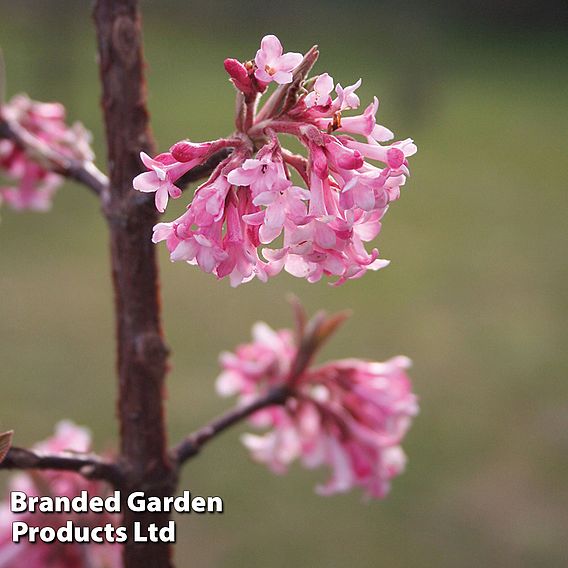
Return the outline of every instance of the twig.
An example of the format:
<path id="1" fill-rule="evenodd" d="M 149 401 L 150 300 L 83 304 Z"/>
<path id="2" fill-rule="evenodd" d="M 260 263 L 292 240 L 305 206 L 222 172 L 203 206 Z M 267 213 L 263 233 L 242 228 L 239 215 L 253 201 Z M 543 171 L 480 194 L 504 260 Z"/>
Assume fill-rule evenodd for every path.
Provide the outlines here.
<path id="1" fill-rule="evenodd" d="M 284 404 L 288 398 L 295 395 L 294 388 L 312 361 L 316 353 L 338 328 L 349 316 L 349 312 L 342 312 L 329 316 L 323 311 L 316 313 L 308 322 L 302 307 L 295 298 L 289 298 L 295 313 L 297 328 L 297 340 L 298 348 L 287 377 L 281 386 L 273 388 L 268 393 L 249 403 L 235 408 L 222 415 L 190 435 L 172 449 L 170 453 L 172 461 L 179 467 L 187 461 L 198 454 L 204 445 L 219 434 L 233 425 L 250 416 L 259 410 L 274 405 Z"/>
<path id="2" fill-rule="evenodd" d="M 81 455 L 62 454 L 44 455 L 23 448 L 11 447 L 4 460 L 0 465 L 0 469 L 17 469 L 24 470 L 31 469 L 67 471 L 76 472 L 89 479 L 99 479 L 107 481 L 116 486 L 120 486 L 122 481 L 122 472 L 117 464 L 105 461 L 93 454 Z"/>
<path id="3" fill-rule="evenodd" d="M 51 171 L 68 178 L 79 182 L 87 187 L 98 196 L 103 195 L 108 189 L 109 182 L 107 176 L 96 167 L 94 163 L 70 158 L 54 150 L 47 144 L 30 133 L 18 124 L 4 120 L 0 120 L 0 138 L 6 138 L 11 140 L 32 157 Z"/>
<path id="4" fill-rule="evenodd" d="M 0 120 L 0 139 L 10 139 L 31 156 L 34 157 L 51 171 L 70 179 L 74 180 L 84 185 L 97 195 L 108 199 L 109 183 L 108 177 L 91 162 L 78 160 L 67 157 L 55 151 L 50 147 L 18 125 L 4 120 Z M 232 148 L 223 148 L 214 154 L 205 162 L 189 171 L 179 180 L 178 184 L 182 189 L 192 182 L 197 181 L 211 174 L 219 163 L 231 154 Z"/>
<path id="5" fill-rule="evenodd" d="M 202 164 L 190 170 L 175 183 L 182 189 L 192 182 L 197 181 L 211 174 L 220 163 L 230 155 L 233 149 L 231 148 L 223 148 L 214 154 Z"/>
<path id="6" fill-rule="evenodd" d="M 290 393 L 287 388 L 282 387 L 271 391 L 266 395 L 246 405 L 233 409 L 217 418 L 202 428 L 191 434 L 175 447 L 172 451 L 172 460 L 177 462 L 178 466 L 182 465 L 191 458 L 197 455 L 206 443 L 219 434 L 230 427 L 260 410 L 269 406 L 283 404 Z"/>

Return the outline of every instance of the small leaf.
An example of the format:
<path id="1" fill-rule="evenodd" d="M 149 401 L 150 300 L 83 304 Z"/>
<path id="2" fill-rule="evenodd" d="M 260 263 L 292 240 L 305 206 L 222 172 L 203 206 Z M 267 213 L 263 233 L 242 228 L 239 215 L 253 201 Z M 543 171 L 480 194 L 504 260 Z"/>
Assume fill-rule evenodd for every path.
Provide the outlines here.
<path id="1" fill-rule="evenodd" d="M 328 340 L 337 330 L 351 315 L 351 310 L 344 310 L 344 311 L 334 314 L 321 323 L 317 330 L 316 335 L 318 342 L 322 343 Z"/>
<path id="2" fill-rule="evenodd" d="M 13 431 L 9 431 L 0 434 L 0 464 L 4 460 L 11 446 L 12 442 L 13 435 Z"/>

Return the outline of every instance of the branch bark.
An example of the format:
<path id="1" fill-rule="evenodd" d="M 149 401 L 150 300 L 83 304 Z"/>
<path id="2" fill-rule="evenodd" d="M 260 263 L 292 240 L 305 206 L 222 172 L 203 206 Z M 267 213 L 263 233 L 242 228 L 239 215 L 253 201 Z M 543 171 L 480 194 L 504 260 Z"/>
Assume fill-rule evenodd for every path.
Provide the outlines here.
<path id="1" fill-rule="evenodd" d="M 176 446 L 172 451 L 172 460 L 180 466 L 193 457 L 197 455 L 205 444 L 225 430 L 258 411 L 269 406 L 276 405 L 284 403 L 289 394 L 288 390 L 282 387 L 272 390 L 264 396 L 246 405 L 234 409 L 218 417 L 210 423 L 191 434 Z"/>
<path id="2" fill-rule="evenodd" d="M 153 154 L 153 143 L 147 114 L 142 45 L 141 19 L 137 0 L 96 0 L 94 12 L 98 44 L 103 107 L 107 138 L 110 186 L 108 203 L 102 203 L 109 223 L 116 314 L 118 351 L 117 356 L 119 386 L 118 411 L 120 426 L 121 466 L 125 473 L 123 496 L 133 491 L 144 491 L 147 496 L 165 497 L 174 494 L 176 475 L 167 451 L 163 401 L 168 351 L 162 334 L 156 252 L 151 240 L 152 228 L 158 219 L 152 196 L 133 191 L 132 180 L 142 169 L 139 159 L 140 149 Z M 129 541 L 124 546 L 124 564 L 126 568 L 149 566 L 153 568 L 172 568 L 170 549 L 166 543 L 136 543 Z M 124 523 L 131 532 L 134 521 L 140 522 L 143 532 L 152 522 L 162 527 L 170 520 L 167 513 L 132 513 L 125 506 Z"/>
<path id="3" fill-rule="evenodd" d="M 83 162 L 71 159 L 58 153 L 16 124 L 11 123 L 5 120 L 0 120 L 0 139 L 9 139 L 50 170 L 85 186 L 105 202 L 108 198 L 109 184 L 109 178 L 91 162 Z M 205 163 L 195 167 L 178 180 L 178 185 L 182 189 L 191 183 L 197 181 L 210 175 L 221 161 L 225 159 L 231 152 L 232 148 L 223 148 L 210 157 Z"/>
<path id="4" fill-rule="evenodd" d="M 105 174 L 98 169 L 94 163 L 72 159 L 57 152 L 17 124 L 11 123 L 5 120 L 0 120 L 0 139 L 5 138 L 11 140 L 26 152 L 34 157 L 51 171 L 78 182 L 84 185 L 97 195 L 102 196 L 108 188 L 108 179 Z"/>
<path id="5" fill-rule="evenodd" d="M 23 470 L 28 469 L 74 471 L 89 479 L 99 479 L 107 481 L 115 486 L 121 486 L 123 479 L 120 469 L 117 464 L 105 461 L 93 454 L 81 455 L 60 454 L 48 455 L 38 454 L 30 450 L 16 447 L 11 447 L 5 458 L 0 464 L 0 469 L 18 469 Z"/>
<path id="6" fill-rule="evenodd" d="M 221 162 L 231 154 L 233 148 L 223 148 L 214 154 L 206 161 L 202 164 L 195 167 L 190 170 L 176 182 L 177 186 L 183 189 L 189 184 L 199 180 L 210 175 Z"/>
<path id="7" fill-rule="evenodd" d="M 266 394 L 247 404 L 234 408 L 188 436 L 171 450 L 171 459 L 179 469 L 187 461 L 197 455 L 205 444 L 225 430 L 258 411 L 269 406 L 284 404 L 289 397 L 295 396 L 295 387 L 319 350 L 325 343 L 350 315 L 347 311 L 337 313 L 330 316 L 322 311 L 318 312 L 309 320 L 298 300 L 294 297 L 289 298 L 295 313 L 297 350 L 288 375 L 283 384 L 270 390 Z"/>

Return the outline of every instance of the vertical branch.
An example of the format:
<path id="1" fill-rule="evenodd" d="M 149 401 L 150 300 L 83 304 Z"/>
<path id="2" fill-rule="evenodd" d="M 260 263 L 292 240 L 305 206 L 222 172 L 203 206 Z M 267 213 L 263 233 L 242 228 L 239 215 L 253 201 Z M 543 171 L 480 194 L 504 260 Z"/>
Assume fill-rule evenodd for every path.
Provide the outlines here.
<path id="1" fill-rule="evenodd" d="M 135 491 L 145 491 L 147 495 L 162 497 L 174 493 L 175 476 L 167 454 L 163 401 L 164 381 L 167 369 L 167 351 L 161 330 L 158 276 L 155 249 L 151 241 L 152 226 L 158 221 L 152 197 L 132 190 L 132 178 L 140 172 L 139 151 L 152 151 L 153 144 L 146 105 L 140 12 L 137 0 L 96 0 L 94 12 L 98 44 L 103 108 L 106 127 L 110 181 L 110 192 L 104 204 L 110 233 L 117 330 L 117 357 L 119 386 L 118 407 L 121 441 L 121 460 L 126 475 L 122 495 Z M 134 543 L 130 540 L 125 546 L 124 561 L 126 568 L 149 566 L 153 568 L 171 568 L 169 545 L 158 543 Z M 167 514 L 131 513 L 124 507 L 124 521 L 131 535 L 134 522 L 140 522 L 142 532 L 151 522 L 163 526 L 169 519 Z"/>

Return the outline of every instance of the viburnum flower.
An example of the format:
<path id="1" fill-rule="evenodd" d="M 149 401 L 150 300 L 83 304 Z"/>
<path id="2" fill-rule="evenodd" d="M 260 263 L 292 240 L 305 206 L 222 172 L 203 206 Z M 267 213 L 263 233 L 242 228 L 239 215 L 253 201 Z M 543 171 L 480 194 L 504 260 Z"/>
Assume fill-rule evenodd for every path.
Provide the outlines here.
<path id="1" fill-rule="evenodd" d="M 275 473 L 285 473 L 292 462 L 299 459 L 305 467 L 329 466 L 331 473 L 329 480 L 315 489 L 321 496 L 344 492 L 360 486 L 369 498 L 382 498 L 389 492 L 391 480 L 404 470 L 406 458 L 400 445 L 418 409 L 416 396 L 412 392 L 407 372 L 411 360 L 400 355 L 382 363 L 351 359 L 334 361 L 318 366 L 309 366 L 313 353 L 335 328 L 340 320 L 319 317 L 306 326 L 298 342 L 290 330 L 274 331 L 264 323 L 254 325 L 252 342 L 238 347 L 235 352 L 222 354 L 220 360 L 223 370 L 217 381 L 217 390 L 222 396 L 239 395 L 242 407 L 275 393 L 279 403 L 257 411 L 251 416 L 252 424 L 269 429 L 264 435 L 245 434 L 242 439 L 254 459 L 265 464 Z"/>
<path id="2" fill-rule="evenodd" d="M 333 78 L 328 73 L 324 73 L 318 76 L 314 82 L 313 89 L 305 96 L 304 103 L 307 108 L 310 108 L 316 106 L 321 106 L 325 107 L 329 106 L 332 101 L 330 95 L 333 90 L 334 86 Z"/>
<path id="3" fill-rule="evenodd" d="M 8 102 L 0 106 L 0 120 L 15 125 L 33 139 L 36 145 L 43 146 L 64 157 L 82 161 L 92 161 L 94 156 L 90 146 L 91 135 L 79 122 L 69 127 L 65 122 L 65 109 L 60 103 L 45 103 L 34 101 L 25 95 L 17 95 Z M 45 211 L 49 209 L 55 192 L 63 182 L 63 177 L 42 164 L 42 156 L 31 156 L 12 139 L 0 139 L 0 176 L 6 178 L 8 183 L 4 185 L 0 184 L 0 200 L 15 210 L 24 210 Z"/>
<path id="4" fill-rule="evenodd" d="M 266 35 L 261 42 L 261 47 L 257 52 L 255 59 L 256 68 L 254 73 L 257 80 L 263 83 L 269 83 L 275 81 L 280 84 L 286 84 L 291 82 L 293 77 L 292 72 L 301 62 L 303 58 L 301 54 L 297 53 L 289 53 L 283 54 L 283 48 L 278 38 L 273 35 Z"/>
<path id="5" fill-rule="evenodd" d="M 317 47 L 310 49 L 303 57 L 294 53 L 284 53 L 278 38 L 270 35 L 264 37 L 254 60 L 243 62 L 228 58 L 224 65 L 237 91 L 236 131 L 228 138 L 202 143 L 181 141 L 153 159 L 143 153 L 142 160 L 149 171 L 134 178 L 134 189 L 156 193 L 156 207 L 162 212 L 170 198 L 181 196 L 185 173 L 211 159 L 219 163 L 207 180 L 198 187 L 185 213 L 173 221 L 157 224 L 153 238 L 154 242 L 165 241 L 172 259 L 196 265 L 219 278 L 228 277 L 234 286 L 257 277 L 263 281 L 283 270 L 314 283 L 325 276 L 334 277 L 337 285 L 388 265 L 376 248 L 366 250 L 366 244 L 378 235 L 383 217 L 392 201 L 397 200 L 409 174 L 407 159 L 417 151 L 412 139 L 390 142 L 394 133 L 376 122 L 379 103 L 376 97 L 360 115 L 344 116 L 347 111 L 358 108 L 360 102 L 356 92 L 362 80 L 344 88 L 326 72 L 308 79 L 308 74 L 318 57 Z M 307 156 L 294 154 L 281 145 L 280 134 L 295 136 L 307 150 Z M 280 84 L 259 108 L 259 99 L 273 79 Z"/>
<path id="6" fill-rule="evenodd" d="M 0 504 L 0 568 L 119 568 L 121 564 L 121 546 L 107 542 L 101 543 L 61 543 L 56 540 L 49 543 L 39 541 L 31 543 L 24 540 L 18 543 L 12 542 L 12 523 L 17 520 L 35 527 L 50 527 L 56 530 L 64 526 L 69 520 L 79 527 L 104 527 L 107 523 L 118 525 L 118 517 L 109 513 L 53 513 L 45 514 L 37 512 L 11 513 L 8 501 Z M 90 498 L 96 495 L 105 497 L 109 494 L 105 485 L 98 481 L 88 481 L 76 473 L 65 471 L 34 471 L 18 473 L 12 477 L 8 487 L 9 491 L 23 491 L 29 496 L 63 496 L 71 498 L 78 496 L 86 489 Z M 91 443 L 89 431 L 68 421 L 62 421 L 56 427 L 55 435 L 33 447 L 35 453 L 57 454 L 68 451 L 73 454 L 89 452 Z"/>

